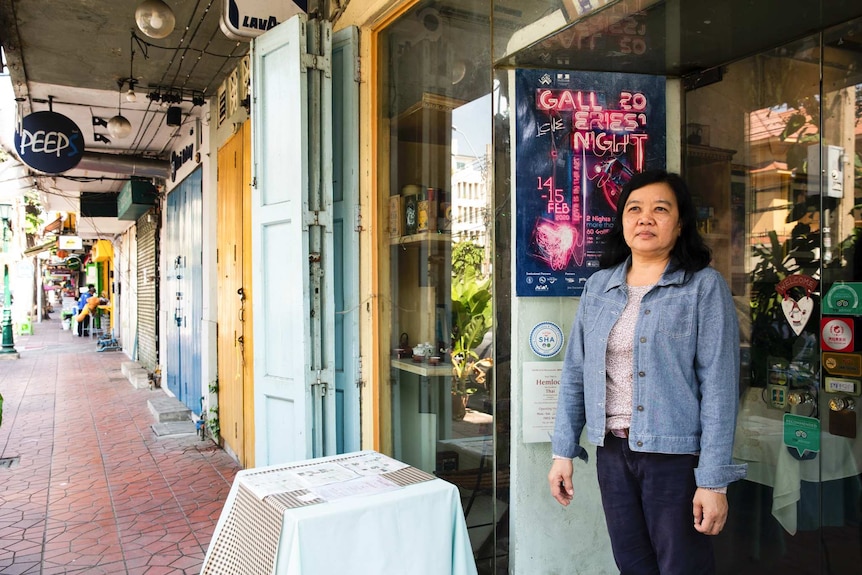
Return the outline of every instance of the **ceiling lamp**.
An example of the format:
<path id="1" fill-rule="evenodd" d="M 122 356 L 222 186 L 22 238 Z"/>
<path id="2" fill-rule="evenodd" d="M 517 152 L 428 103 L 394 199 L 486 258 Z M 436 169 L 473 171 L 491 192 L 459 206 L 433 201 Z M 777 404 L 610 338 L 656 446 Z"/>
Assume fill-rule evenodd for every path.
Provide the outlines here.
<path id="1" fill-rule="evenodd" d="M 130 39 L 130 68 L 129 77 L 126 79 L 122 79 L 118 82 L 121 90 L 124 82 L 128 82 L 129 89 L 126 93 L 125 98 L 126 102 L 132 103 L 137 101 L 137 96 L 134 89 L 138 82 L 135 78 L 134 73 L 134 57 L 135 55 L 134 44 L 136 37 L 133 30 Z M 146 58 L 146 53 L 143 54 Z"/>
<path id="2" fill-rule="evenodd" d="M 112 137 L 119 139 L 123 139 L 129 136 L 132 130 L 132 127 L 129 120 L 120 114 L 117 115 L 109 119 L 107 124 L 107 128 Z"/>
<path id="3" fill-rule="evenodd" d="M 107 125 L 108 132 L 115 138 L 119 139 L 123 139 L 129 136 L 132 130 L 132 127 L 128 119 L 122 116 L 120 95 L 125 81 L 121 79 L 118 82 L 119 93 L 118 94 L 118 114 L 108 120 Z"/>
<path id="4" fill-rule="evenodd" d="M 174 29 L 175 25 L 175 16 L 171 8 L 166 3 L 161 0 L 144 0 L 137 8 L 135 12 L 135 18 L 138 28 L 146 35 L 152 38 L 159 39 L 167 37 Z"/>

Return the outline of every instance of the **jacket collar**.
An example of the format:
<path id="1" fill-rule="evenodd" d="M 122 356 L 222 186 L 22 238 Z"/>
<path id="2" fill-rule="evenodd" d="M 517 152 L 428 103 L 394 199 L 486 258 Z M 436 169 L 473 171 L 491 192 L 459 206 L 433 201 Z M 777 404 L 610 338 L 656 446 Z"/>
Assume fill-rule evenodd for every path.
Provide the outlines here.
<path id="1" fill-rule="evenodd" d="M 625 284 L 627 271 L 631 265 L 631 255 L 629 255 L 625 261 L 612 268 L 611 276 L 606 286 L 606 291 L 617 288 Z M 673 266 L 676 260 L 672 259 L 659 280 L 656 285 L 661 286 L 685 284 L 686 276 L 686 271 L 680 268 L 678 268 L 673 271 L 667 271 Z"/>

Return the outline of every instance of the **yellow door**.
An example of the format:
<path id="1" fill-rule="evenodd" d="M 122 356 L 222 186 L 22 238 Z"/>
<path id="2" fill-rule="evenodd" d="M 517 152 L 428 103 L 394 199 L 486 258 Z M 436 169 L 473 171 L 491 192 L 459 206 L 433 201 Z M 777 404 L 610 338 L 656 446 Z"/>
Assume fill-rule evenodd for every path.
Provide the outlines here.
<path id="1" fill-rule="evenodd" d="M 235 453 L 240 463 L 245 467 L 254 466 L 253 401 L 253 385 L 251 353 L 251 301 L 250 272 L 244 262 L 250 265 L 248 236 L 250 225 L 245 220 L 249 217 L 250 163 L 250 122 L 245 122 L 242 128 L 218 151 L 218 369 L 219 376 L 218 411 L 221 437 L 227 447 Z"/>

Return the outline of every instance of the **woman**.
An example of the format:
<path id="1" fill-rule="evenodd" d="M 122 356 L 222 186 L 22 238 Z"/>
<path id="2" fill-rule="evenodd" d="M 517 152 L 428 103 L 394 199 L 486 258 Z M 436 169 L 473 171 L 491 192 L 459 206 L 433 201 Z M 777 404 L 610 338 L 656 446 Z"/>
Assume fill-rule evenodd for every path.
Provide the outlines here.
<path id="1" fill-rule="evenodd" d="M 586 452 L 579 442 L 585 425 L 587 439 L 597 446 L 597 474 L 615 561 L 622 574 L 714 574 L 714 561 L 710 537 L 722 531 L 727 515 L 726 485 L 745 476 L 745 466 L 731 464 L 738 398 L 739 336 L 734 304 L 726 282 L 709 264 L 711 256 L 696 228 L 696 211 L 686 185 L 679 175 L 657 170 L 634 175 L 621 191 L 615 222 L 597 272 L 586 282 L 564 359 L 552 448 L 554 458 L 548 479 L 552 496 L 565 507 L 573 498 L 572 473 L 574 456 L 586 460 Z"/>

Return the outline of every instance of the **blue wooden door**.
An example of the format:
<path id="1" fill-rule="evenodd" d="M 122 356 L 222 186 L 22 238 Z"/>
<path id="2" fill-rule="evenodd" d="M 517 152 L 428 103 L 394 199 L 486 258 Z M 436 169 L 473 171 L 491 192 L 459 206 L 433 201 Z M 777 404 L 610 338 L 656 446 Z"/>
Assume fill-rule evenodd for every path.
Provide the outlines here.
<path id="1" fill-rule="evenodd" d="M 354 26 L 340 31 L 333 37 L 332 60 L 333 201 L 333 230 L 335 318 L 336 448 L 339 454 L 360 449 L 359 326 L 359 284 L 358 143 L 359 139 L 358 114 L 358 81 L 355 64 L 357 55 L 358 31 Z"/>
<path id="2" fill-rule="evenodd" d="M 167 307 L 168 319 L 165 341 L 162 349 L 165 355 L 168 390 L 196 414 L 200 414 L 203 389 L 201 379 L 201 346 L 200 327 L 202 316 L 202 220 L 202 169 L 197 169 L 168 194 L 166 207 L 165 292 L 164 302 Z"/>

